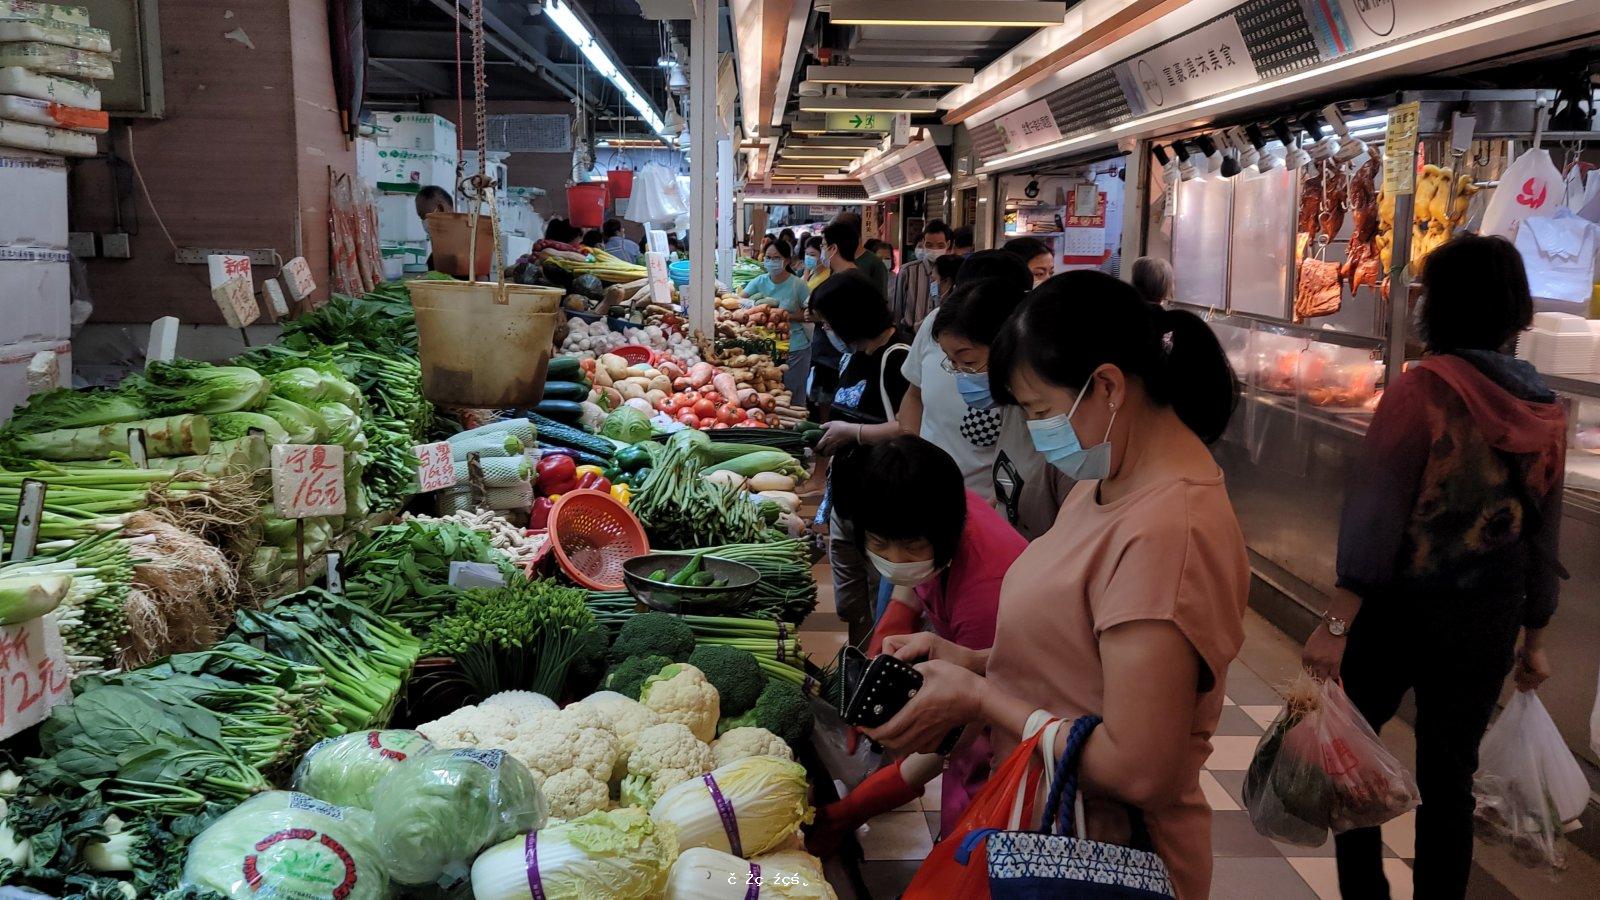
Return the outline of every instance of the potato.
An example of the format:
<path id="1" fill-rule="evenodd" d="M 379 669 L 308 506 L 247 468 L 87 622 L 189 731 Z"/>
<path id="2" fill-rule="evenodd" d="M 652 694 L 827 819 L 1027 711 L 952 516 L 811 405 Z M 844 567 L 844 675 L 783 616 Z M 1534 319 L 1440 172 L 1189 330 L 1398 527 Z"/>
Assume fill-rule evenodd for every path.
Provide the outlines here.
<path id="1" fill-rule="evenodd" d="M 623 381 L 619 387 L 621 395 L 624 400 L 631 399 L 644 399 L 646 394 L 644 387 L 634 381 Z"/>
<path id="2" fill-rule="evenodd" d="M 658 392 L 670 392 L 672 385 L 671 380 L 664 374 L 658 373 L 648 381 L 648 390 Z"/>
<path id="3" fill-rule="evenodd" d="M 629 377 L 629 365 L 625 359 L 615 354 L 607 353 L 599 358 L 600 366 L 604 368 L 615 382 Z"/>

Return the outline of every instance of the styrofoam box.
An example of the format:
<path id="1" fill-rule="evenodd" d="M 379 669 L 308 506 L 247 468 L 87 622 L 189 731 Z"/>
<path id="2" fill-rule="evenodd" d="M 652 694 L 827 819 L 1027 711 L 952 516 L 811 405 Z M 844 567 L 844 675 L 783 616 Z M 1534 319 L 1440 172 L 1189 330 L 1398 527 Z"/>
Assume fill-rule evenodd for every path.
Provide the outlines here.
<path id="1" fill-rule="evenodd" d="M 4 198 L 5 214 L 0 215 L 0 246 L 25 245 L 55 249 L 66 249 L 68 239 L 67 168 L 65 160 L 58 156 L 0 149 L 0 197 Z"/>
<path id="2" fill-rule="evenodd" d="M 405 264 L 415 263 L 420 264 L 425 263 L 429 255 L 428 244 L 415 242 L 397 243 L 382 242 L 380 250 L 383 261 L 383 270 L 386 280 L 400 280 Z"/>
<path id="3" fill-rule="evenodd" d="M 394 149 L 380 149 L 378 187 L 385 190 L 439 186 L 454 194 L 456 166 L 456 155 L 452 152 L 448 154 Z"/>
<path id="4" fill-rule="evenodd" d="M 357 182 L 371 186 L 376 186 L 379 180 L 381 171 L 380 158 L 380 148 L 374 139 L 362 136 L 355 141 Z"/>
<path id="5" fill-rule="evenodd" d="M 379 113 L 374 117 L 377 130 L 375 138 L 381 148 L 436 152 L 448 152 L 453 157 L 457 150 L 457 136 L 455 124 L 437 115 L 417 113 Z"/>
<path id="6" fill-rule="evenodd" d="M 56 354 L 60 387 L 70 386 L 72 369 L 71 344 L 65 340 L 42 342 L 23 342 L 0 346 L 0 421 L 8 420 L 15 408 L 22 405 L 32 392 L 29 385 L 28 368 L 35 356 L 42 351 Z"/>
<path id="7" fill-rule="evenodd" d="M 380 241 L 387 243 L 427 242 L 428 236 L 424 222 L 417 215 L 415 201 L 416 194 L 410 193 L 393 193 L 386 192 L 377 194 L 377 205 Z"/>
<path id="8" fill-rule="evenodd" d="M 70 253 L 66 250 L 25 246 L 0 247 L 0 344 L 42 340 L 66 340 L 70 335 Z"/>

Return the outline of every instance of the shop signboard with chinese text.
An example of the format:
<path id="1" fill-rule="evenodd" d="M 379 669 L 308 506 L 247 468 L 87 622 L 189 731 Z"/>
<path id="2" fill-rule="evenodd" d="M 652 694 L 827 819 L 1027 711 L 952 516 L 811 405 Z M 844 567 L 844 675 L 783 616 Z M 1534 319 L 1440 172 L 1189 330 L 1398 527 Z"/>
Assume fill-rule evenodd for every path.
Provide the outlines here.
<path id="1" fill-rule="evenodd" d="M 226 255 L 210 255 L 207 259 L 213 299 L 221 311 L 229 328 L 243 328 L 260 319 L 261 311 L 255 297 L 250 258 L 246 256 Z"/>
<path id="2" fill-rule="evenodd" d="M 1194 101 L 1257 82 L 1258 73 L 1235 16 L 1227 15 L 1119 64 L 1115 71 L 1134 114 L 1141 115 L 1179 107 Z"/>
<path id="3" fill-rule="evenodd" d="M 1328 60 L 1395 41 L 1452 22 L 1480 15 L 1490 10 L 1507 5 L 1504 0 L 1299 0 L 1303 14 L 1323 59 Z"/>
<path id="4" fill-rule="evenodd" d="M 1058 141 L 1062 135 L 1046 100 L 1039 100 L 997 118 L 993 124 L 1000 134 L 1006 153 L 1016 153 Z"/>

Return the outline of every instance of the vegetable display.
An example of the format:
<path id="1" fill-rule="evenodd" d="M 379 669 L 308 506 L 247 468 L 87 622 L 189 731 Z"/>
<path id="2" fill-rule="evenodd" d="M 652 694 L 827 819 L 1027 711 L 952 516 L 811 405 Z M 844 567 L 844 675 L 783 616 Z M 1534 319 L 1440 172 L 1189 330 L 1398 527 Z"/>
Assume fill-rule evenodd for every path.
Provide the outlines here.
<path id="1" fill-rule="evenodd" d="M 335 805 L 370 809 L 373 790 L 382 778 L 409 758 L 432 750 L 433 746 L 420 732 L 405 730 L 369 730 L 326 739 L 313 746 L 303 757 L 295 771 L 292 783 L 295 790 Z"/>
<path id="2" fill-rule="evenodd" d="M 769 756 L 753 756 L 734 761 L 699 778 L 688 780 L 666 791 L 650 810 L 652 819 L 675 826 L 680 848 L 707 847 L 747 858 L 770 851 L 813 819 L 813 812 L 807 800 L 808 787 L 804 768 L 793 762 Z"/>
<path id="3" fill-rule="evenodd" d="M 581 589 L 563 587 L 547 580 L 530 580 L 513 574 L 503 588 L 462 591 L 454 613 L 434 623 L 427 640 L 431 653 L 454 657 L 471 689 L 480 696 L 510 689 L 527 689 L 549 696 L 560 695 L 568 677 L 568 671 L 583 648 L 583 632 L 595 623 Z"/>
<path id="4" fill-rule="evenodd" d="M 471 876 L 473 900 L 532 900 L 536 896 L 555 898 L 607 897 L 616 900 L 643 900 L 658 896 L 678 851 L 672 829 L 659 826 L 647 813 L 632 808 L 604 812 L 596 812 L 503 842 L 482 854 L 473 865 Z"/>
<path id="5" fill-rule="evenodd" d="M 375 837 L 381 855 L 395 881 L 405 886 L 435 885 L 447 889 L 468 881 L 473 861 L 480 851 L 511 836 L 542 828 L 548 809 L 533 775 L 520 762 L 499 750 L 454 749 L 433 751 L 409 758 L 383 777 L 372 793 L 372 810 L 377 822 Z"/>
<path id="6" fill-rule="evenodd" d="M 701 465 L 688 448 L 669 446 L 652 471 L 652 476 L 631 500 L 630 508 L 645 527 L 652 546 L 664 549 L 691 549 L 727 543 L 754 542 L 768 534 L 768 529 L 757 508 L 735 490 L 705 481 L 700 477 Z"/>
<path id="7" fill-rule="evenodd" d="M 492 561 L 492 547 L 485 536 L 473 528 L 453 522 L 412 520 L 374 529 L 368 537 L 354 544 L 343 562 L 350 575 L 345 579 L 345 598 L 402 623 L 418 633 L 425 633 L 435 620 L 453 610 L 458 591 L 447 584 L 450 564 L 455 561 L 485 563 Z"/>

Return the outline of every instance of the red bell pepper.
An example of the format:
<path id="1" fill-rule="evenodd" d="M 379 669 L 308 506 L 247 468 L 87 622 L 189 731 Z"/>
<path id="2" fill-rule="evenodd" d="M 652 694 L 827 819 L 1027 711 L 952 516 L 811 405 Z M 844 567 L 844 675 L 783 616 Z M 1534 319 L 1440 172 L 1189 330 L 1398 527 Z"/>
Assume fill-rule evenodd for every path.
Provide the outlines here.
<path id="1" fill-rule="evenodd" d="M 537 465 L 536 490 L 542 497 L 567 493 L 577 487 L 576 464 L 571 457 L 551 454 L 542 456 Z"/>
<path id="2" fill-rule="evenodd" d="M 582 474 L 578 477 L 577 484 L 578 489 L 590 489 L 608 493 L 611 488 L 611 482 L 603 476 L 591 472 Z"/>
<path id="3" fill-rule="evenodd" d="M 534 501 L 530 511 L 529 530 L 544 530 L 548 528 L 550 515 L 554 504 L 548 497 L 538 497 Z"/>

